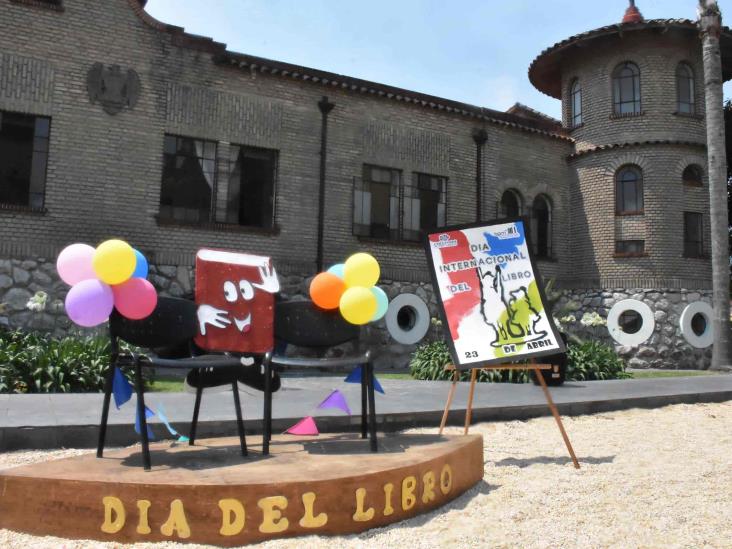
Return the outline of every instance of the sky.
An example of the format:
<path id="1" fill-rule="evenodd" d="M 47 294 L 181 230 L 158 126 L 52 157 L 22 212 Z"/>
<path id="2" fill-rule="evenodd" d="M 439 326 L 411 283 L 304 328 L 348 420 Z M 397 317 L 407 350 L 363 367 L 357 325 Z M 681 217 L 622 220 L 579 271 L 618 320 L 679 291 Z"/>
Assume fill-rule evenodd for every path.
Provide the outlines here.
<path id="1" fill-rule="evenodd" d="M 527 73 L 530 63 L 544 49 L 572 35 L 620 21 L 628 4 L 626 0 L 407 0 L 148 0 L 146 11 L 161 21 L 183 27 L 189 32 L 210 37 L 226 44 L 229 50 L 347 75 L 497 110 L 505 110 L 517 101 L 560 119 L 560 102 L 541 93 L 530 84 Z M 646 19 L 667 18 L 696 19 L 697 0 L 637 0 L 636 4 Z M 718 0 L 721 10 L 732 18 L 732 0 Z M 725 84 L 725 97 L 732 97 L 732 83 Z"/>

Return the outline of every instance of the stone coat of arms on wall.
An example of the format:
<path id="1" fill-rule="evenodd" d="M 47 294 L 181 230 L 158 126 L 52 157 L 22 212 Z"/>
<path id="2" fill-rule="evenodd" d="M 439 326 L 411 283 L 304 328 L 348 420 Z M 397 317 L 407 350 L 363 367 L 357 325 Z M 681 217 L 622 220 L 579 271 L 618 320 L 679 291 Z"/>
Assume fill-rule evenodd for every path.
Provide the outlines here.
<path id="1" fill-rule="evenodd" d="M 90 69 L 87 75 L 87 88 L 91 104 L 100 103 L 104 111 L 110 115 L 114 115 L 120 112 L 126 107 L 132 109 L 136 104 L 139 98 L 141 87 L 139 75 L 132 69 L 123 72 L 119 65 L 113 65 L 106 67 L 101 63 L 95 63 Z"/>

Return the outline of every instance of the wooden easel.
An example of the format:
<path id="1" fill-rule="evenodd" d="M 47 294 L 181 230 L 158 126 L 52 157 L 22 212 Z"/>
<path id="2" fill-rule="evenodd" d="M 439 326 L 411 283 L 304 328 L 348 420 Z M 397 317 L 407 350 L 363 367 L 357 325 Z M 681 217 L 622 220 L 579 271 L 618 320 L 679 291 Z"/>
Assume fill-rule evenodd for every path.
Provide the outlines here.
<path id="1" fill-rule="evenodd" d="M 567 434 L 563 426 L 560 416 L 551 396 L 543 376 L 539 370 L 548 370 L 552 369 L 552 364 L 540 364 L 532 363 L 525 365 L 496 365 L 471 368 L 471 378 L 465 420 L 464 434 L 468 434 L 470 424 L 472 417 L 472 408 L 475 388 L 479 370 L 533 370 L 541 386 L 544 393 L 551 412 L 555 419 L 569 453 L 575 468 L 579 469 L 580 467 Z M 453 371 L 452 382 L 439 429 L 440 435 L 443 432 L 459 378 L 459 371 L 454 365 L 450 364 L 444 369 Z"/>

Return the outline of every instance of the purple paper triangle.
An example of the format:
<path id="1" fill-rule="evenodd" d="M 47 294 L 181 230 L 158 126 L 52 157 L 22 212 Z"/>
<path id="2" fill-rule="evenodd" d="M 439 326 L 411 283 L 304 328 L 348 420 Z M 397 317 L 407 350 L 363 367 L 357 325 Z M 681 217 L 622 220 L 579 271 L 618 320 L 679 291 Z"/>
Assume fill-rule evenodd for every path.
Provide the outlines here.
<path id="1" fill-rule="evenodd" d="M 338 390 L 333 390 L 328 397 L 325 398 L 318 406 L 319 409 L 332 408 L 337 408 L 343 411 L 349 415 L 351 415 L 351 412 L 349 408 L 346 400 L 343 394 Z"/>

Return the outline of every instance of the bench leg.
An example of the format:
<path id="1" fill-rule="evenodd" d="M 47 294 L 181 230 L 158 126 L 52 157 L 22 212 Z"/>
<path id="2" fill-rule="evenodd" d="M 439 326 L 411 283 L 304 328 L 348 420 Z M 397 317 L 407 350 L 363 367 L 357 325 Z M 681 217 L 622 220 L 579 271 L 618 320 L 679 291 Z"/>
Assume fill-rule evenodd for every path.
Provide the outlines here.
<path id="1" fill-rule="evenodd" d="M 102 458 L 105 444 L 108 416 L 113 385 L 114 374 L 116 366 L 113 361 L 109 366 L 105 381 L 104 399 L 98 440 L 97 453 L 97 458 Z"/>
<path id="2" fill-rule="evenodd" d="M 369 421 L 370 448 L 372 452 L 378 452 L 376 428 L 375 401 L 374 374 L 373 365 L 370 361 L 366 366 L 368 373 L 368 387 Z"/>
<path id="3" fill-rule="evenodd" d="M 272 421 L 272 389 L 271 391 L 272 373 L 271 360 L 267 357 L 265 357 L 264 364 L 265 373 L 264 386 L 264 409 L 262 449 L 263 455 L 269 455 L 269 449 L 271 437 Z"/>
<path id="4" fill-rule="evenodd" d="M 367 438 L 367 397 L 368 375 L 368 365 L 364 363 L 361 367 L 361 438 Z"/>
<path id="5" fill-rule="evenodd" d="M 144 470 L 151 470 L 151 461 L 150 457 L 148 433 L 144 399 L 144 390 L 142 372 L 142 367 L 138 358 L 135 365 L 135 373 L 137 393 L 137 413 L 139 418 Z"/>
<path id="6" fill-rule="evenodd" d="M 239 434 L 242 456 L 246 457 L 248 455 L 242 413 L 238 385 L 236 379 L 232 383 L 232 387 L 236 411 L 238 434 Z"/>
<path id="7" fill-rule="evenodd" d="M 198 419 L 199 415 L 200 405 L 202 397 L 203 388 L 199 386 L 196 391 L 196 397 L 195 399 L 193 415 L 191 423 L 189 438 L 189 445 L 193 446 L 195 442 L 196 436 Z M 198 379 L 200 380 L 202 376 L 200 374 Z M 201 372 L 201 370 L 199 370 L 199 375 Z"/>

